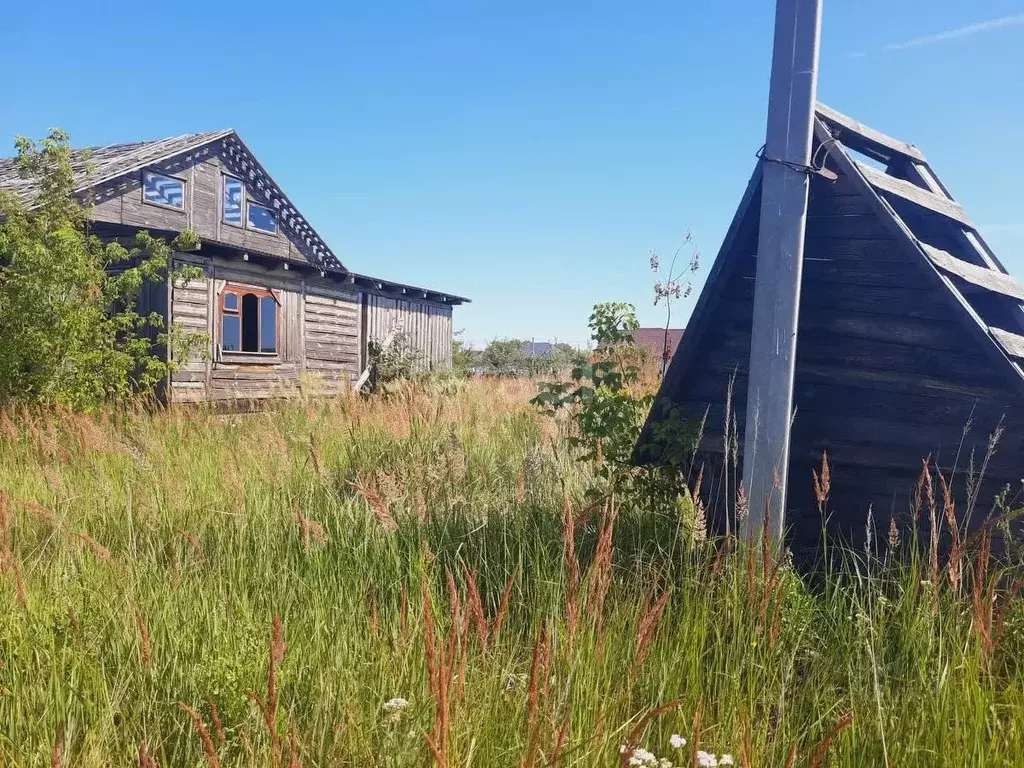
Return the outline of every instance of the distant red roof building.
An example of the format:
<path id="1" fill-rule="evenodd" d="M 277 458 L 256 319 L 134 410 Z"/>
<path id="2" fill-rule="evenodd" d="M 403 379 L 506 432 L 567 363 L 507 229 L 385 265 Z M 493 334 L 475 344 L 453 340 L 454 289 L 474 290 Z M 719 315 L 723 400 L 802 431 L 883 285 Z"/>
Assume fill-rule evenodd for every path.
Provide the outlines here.
<path id="1" fill-rule="evenodd" d="M 673 356 L 682 338 L 685 329 L 679 328 L 671 328 L 667 330 L 663 328 L 640 328 L 633 332 L 634 341 L 639 345 L 648 347 L 655 358 L 659 360 L 663 359 L 664 349 L 668 348 L 668 361 Z"/>

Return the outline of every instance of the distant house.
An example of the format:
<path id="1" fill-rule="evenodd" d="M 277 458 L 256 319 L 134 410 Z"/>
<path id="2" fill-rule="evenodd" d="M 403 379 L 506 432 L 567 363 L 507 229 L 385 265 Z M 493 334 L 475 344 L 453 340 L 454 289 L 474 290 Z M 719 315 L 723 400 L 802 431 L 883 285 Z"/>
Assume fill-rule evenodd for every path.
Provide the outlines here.
<path id="1" fill-rule="evenodd" d="M 172 402 L 265 398 L 295 393 L 302 374 L 317 374 L 324 392 L 342 391 L 360 376 L 368 361 L 368 345 L 402 333 L 424 369 L 450 366 L 452 351 L 452 307 L 468 300 L 450 293 L 362 275 L 348 270 L 232 129 L 92 149 L 88 159 L 93 171 L 87 174 L 85 152 L 76 150 L 74 162 L 79 178 L 78 194 L 94 196 L 91 232 L 105 239 L 127 238 L 144 229 L 168 239 L 188 228 L 197 232 L 202 245 L 196 253 L 175 253 L 174 263 L 200 266 L 204 276 L 185 285 L 150 285 L 140 299 L 140 312 L 161 314 L 166 322 L 208 334 L 208 347 L 182 364 L 164 388 L 164 397 Z M 0 159 L 0 185 L 30 202 L 36 192 L 32 181 L 21 178 L 12 159 Z"/>
<path id="2" fill-rule="evenodd" d="M 544 359 L 551 356 L 555 348 L 553 343 L 545 341 L 536 341 L 532 340 L 525 343 L 525 352 L 528 357 L 540 359 Z"/>
<path id="3" fill-rule="evenodd" d="M 672 358 L 683 336 L 685 328 L 671 328 L 667 330 L 663 328 L 640 328 L 633 332 L 633 338 L 636 345 L 648 348 L 654 358 L 663 362 L 663 373 Z"/>

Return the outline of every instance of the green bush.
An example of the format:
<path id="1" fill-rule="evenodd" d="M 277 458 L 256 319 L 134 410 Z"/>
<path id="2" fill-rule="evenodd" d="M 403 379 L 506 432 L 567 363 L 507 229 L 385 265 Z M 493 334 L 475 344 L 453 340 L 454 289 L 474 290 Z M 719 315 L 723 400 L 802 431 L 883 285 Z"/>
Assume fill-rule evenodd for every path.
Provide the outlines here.
<path id="1" fill-rule="evenodd" d="M 152 394 L 175 364 L 157 351 L 171 346 L 181 360 L 203 337 L 169 330 L 160 314 L 140 314 L 137 300 L 146 284 L 167 280 L 173 249 L 192 250 L 199 244 L 194 232 L 184 232 L 169 245 L 144 231 L 137 234 L 129 248 L 89 234 L 90 203 L 76 193 L 79 183 L 72 165 L 73 153 L 66 133 L 56 129 L 38 143 L 20 136 L 16 141 L 18 170 L 23 178 L 34 182 L 35 196 L 25 201 L 10 191 L 0 190 L 0 403 L 54 404 L 75 409 L 89 409 Z M 180 269 L 171 277 L 185 281 L 195 274 L 191 269 Z"/>

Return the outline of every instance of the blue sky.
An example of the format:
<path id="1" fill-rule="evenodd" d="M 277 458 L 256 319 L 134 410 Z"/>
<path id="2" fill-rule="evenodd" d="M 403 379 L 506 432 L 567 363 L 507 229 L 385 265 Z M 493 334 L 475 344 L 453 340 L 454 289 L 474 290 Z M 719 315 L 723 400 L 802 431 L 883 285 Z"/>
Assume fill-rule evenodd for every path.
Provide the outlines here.
<path id="1" fill-rule="evenodd" d="M 773 19 L 771 2 L 603 2 L 287 2 L 23 3 L 6 13 L 0 32 L 0 69 L 9 74 L 0 95 L 0 142 L 9 147 L 16 133 L 39 136 L 52 124 L 69 130 L 75 143 L 90 146 L 234 126 L 350 269 L 470 296 L 475 303 L 456 309 L 456 324 L 473 343 L 507 335 L 584 342 L 589 308 L 599 300 L 636 302 L 644 325 L 664 322 L 652 301 L 649 251 L 671 255 L 690 230 L 704 255 L 698 280 L 706 275 L 763 140 Z M 1024 1 L 825 0 L 819 96 L 823 101 L 887 133 L 919 145 L 1011 272 L 1024 276 Z"/>

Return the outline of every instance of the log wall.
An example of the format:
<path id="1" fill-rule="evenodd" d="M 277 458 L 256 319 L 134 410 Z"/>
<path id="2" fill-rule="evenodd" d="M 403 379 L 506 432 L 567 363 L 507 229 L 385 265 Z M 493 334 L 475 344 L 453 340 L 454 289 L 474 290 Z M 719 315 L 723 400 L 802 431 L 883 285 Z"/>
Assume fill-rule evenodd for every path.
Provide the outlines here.
<path id="1" fill-rule="evenodd" d="M 171 285 L 171 321 L 189 332 L 198 332 L 207 335 L 204 348 L 196 352 L 172 375 L 169 399 L 173 402 L 187 402 L 262 399 L 293 396 L 303 387 L 322 395 L 344 391 L 359 374 L 359 306 L 356 293 L 320 280 L 310 279 L 240 261 L 179 254 L 175 261 L 202 266 L 204 276 L 185 285 Z M 216 308 L 219 304 L 219 294 L 227 283 L 246 285 L 274 291 L 280 302 L 278 321 L 278 349 L 276 355 L 260 356 L 221 352 Z"/>

